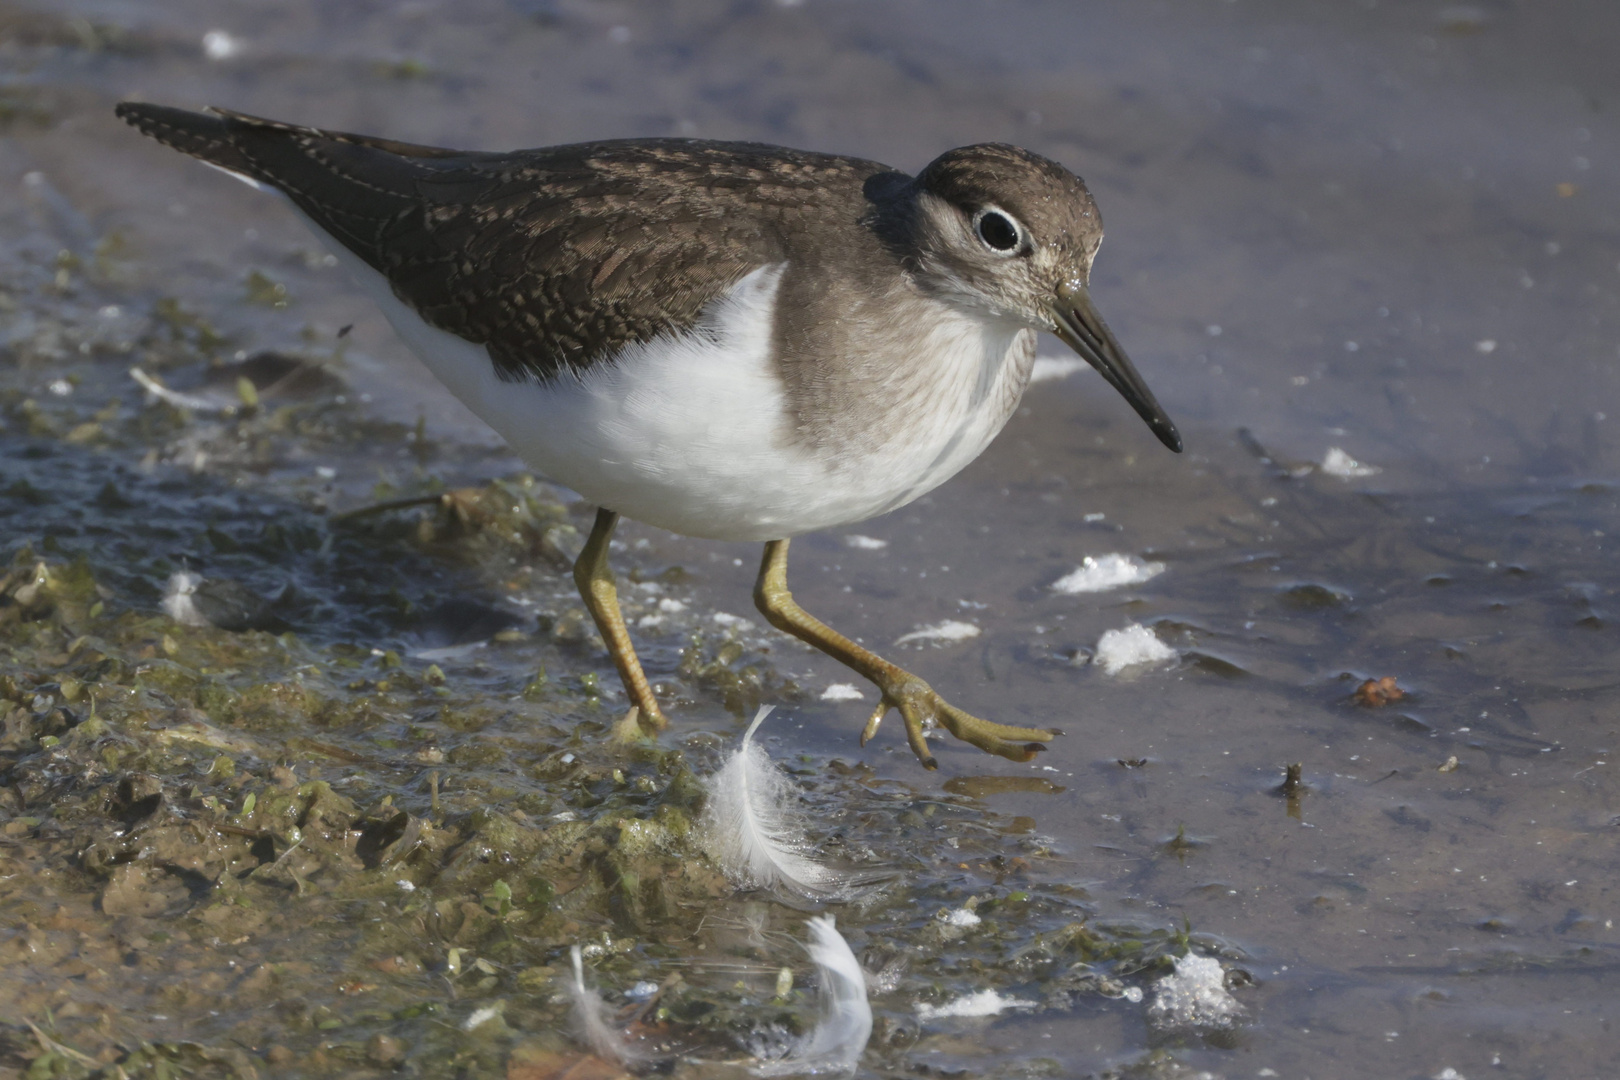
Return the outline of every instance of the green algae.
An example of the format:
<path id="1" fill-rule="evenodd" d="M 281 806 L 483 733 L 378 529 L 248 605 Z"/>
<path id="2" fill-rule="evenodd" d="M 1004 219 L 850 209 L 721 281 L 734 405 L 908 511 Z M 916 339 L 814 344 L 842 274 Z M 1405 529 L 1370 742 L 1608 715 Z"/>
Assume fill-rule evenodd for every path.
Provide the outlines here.
<path id="1" fill-rule="evenodd" d="M 704 798 L 698 775 L 718 762 L 715 740 L 611 745 L 607 718 L 566 717 L 523 700 L 441 699 L 423 664 L 325 653 L 286 635 L 188 628 L 131 608 L 88 615 L 105 591 L 84 564 L 54 564 L 25 549 L 11 563 L 0 611 L 7 660 L 0 681 L 6 838 L 55 868 L 47 881 L 7 875 L 4 934 L 11 942 L 62 924 L 80 936 L 70 963 L 97 972 L 111 999 L 132 989 L 117 957 L 140 956 L 139 992 L 213 1033 L 187 1046 L 128 1034 L 130 1019 L 64 1029 L 129 1075 L 162 1075 L 162 1068 L 246 1075 L 225 1043 L 283 1047 L 304 1075 L 338 1075 L 357 1066 L 374 1036 L 397 1040 L 404 1059 L 493 1075 L 526 1034 L 566 1026 L 566 1005 L 556 997 L 562 952 L 584 941 L 603 985 L 682 976 L 655 1011 L 670 1044 L 732 1057 L 763 1027 L 805 1024 L 807 1003 L 774 993 L 782 963 L 801 963 L 792 948 L 739 947 L 726 922 L 746 923 L 745 903 L 700 855 L 692 824 Z M 828 856 L 858 867 L 906 867 L 908 874 L 844 915 L 845 930 L 876 966 L 903 960 L 911 1000 L 943 1000 L 970 984 L 1044 986 L 1044 1007 L 1068 1009 L 1079 996 L 1119 997 L 1126 983 L 1187 946 L 1173 930 L 1088 924 L 1089 904 L 1041 872 L 1054 858 L 1037 838 L 1012 836 L 968 797 L 925 798 L 860 768 L 827 761 L 803 774 L 806 796 L 829 835 Z M 430 1012 L 453 1017 L 495 1000 L 505 1002 L 498 1032 L 415 1024 Z M 94 1075 L 90 1067 L 52 1050 L 32 1057 L 31 1075 Z M 941 912 L 966 905 L 981 919 L 970 935 L 944 933 Z M 779 908 L 769 914 L 775 941 L 794 934 L 795 914 Z M 915 1044 L 888 1013 L 888 1052 L 904 1053 Z M 1007 884 L 1009 841 L 1022 852 Z M 0 860 L 20 868 L 10 846 Z"/>

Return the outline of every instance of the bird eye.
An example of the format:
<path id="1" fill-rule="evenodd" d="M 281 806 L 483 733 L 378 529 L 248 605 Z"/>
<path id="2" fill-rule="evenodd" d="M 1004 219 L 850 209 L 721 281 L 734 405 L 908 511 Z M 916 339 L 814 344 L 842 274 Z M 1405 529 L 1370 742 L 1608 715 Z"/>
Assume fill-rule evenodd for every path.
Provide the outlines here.
<path id="1" fill-rule="evenodd" d="M 982 242 L 992 250 L 1002 254 L 1010 253 L 1017 248 L 1020 237 L 1019 227 L 1010 217 L 999 211 L 988 208 L 980 211 L 975 220 L 975 231 Z"/>

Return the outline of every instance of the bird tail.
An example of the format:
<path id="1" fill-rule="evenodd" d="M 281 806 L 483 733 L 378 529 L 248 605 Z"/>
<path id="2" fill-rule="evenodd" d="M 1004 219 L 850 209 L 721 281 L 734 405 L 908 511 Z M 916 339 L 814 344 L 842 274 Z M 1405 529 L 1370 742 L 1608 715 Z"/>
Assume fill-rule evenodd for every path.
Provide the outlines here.
<path id="1" fill-rule="evenodd" d="M 488 155 L 416 144 L 346 132 L 295 125 L 211 106 L 206 113 L 165 106 L 128 101 L 117 104 L 114 114 L 143 133 L 164 144 L 222 168 L 268 182 L 274 179 L 267 170 L 255 164 L 252 146 L 265 143 L 296 144 L 301 146 L 341 144 L 410 159 L 453 159 L 456 164 Z"/>
<path id="2" fill-rule="evenodd" d="M 233 137 L 232 124 L 239 123 L 287 128 L 274 122 L 216 110 L 209 113 L 200 113 L 166 106 L 133 102 L 122 102 L 116 106 L 115 114 L 133 127 L 163 144 L 231 172 L 257 179 L 265 179 L 237 145 Z"/>
<path id="3" fill-rule="evenodd" d="M 278 191 L 287 197 L 321 230 L 377 270 L 384 271 L 385 257 L 378 238 L 396 215 L 424 205 L 418 186 L 422 179 L 453 172 L 485 156 L 279 122 L 217 108 L 201 113 L 146 103 L 123 102 L 116 107 L 116 115 L 146 135 L 262 189 Z"/>

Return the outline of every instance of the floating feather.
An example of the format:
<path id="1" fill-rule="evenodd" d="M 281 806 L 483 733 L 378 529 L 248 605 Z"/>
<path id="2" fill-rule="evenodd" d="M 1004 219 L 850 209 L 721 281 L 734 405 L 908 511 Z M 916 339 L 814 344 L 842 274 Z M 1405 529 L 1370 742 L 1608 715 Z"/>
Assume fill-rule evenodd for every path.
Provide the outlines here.
<path id="1" fill-rule="evenodd" d="M 740 745 L 722 768 L 705 780 L 707 803 L 702 824 L 703 846 L 731 880 L 745 887 L 781 889 L 810 900 L 825 900 L 845 895 L 851 883 L 842 881 L 838 873 L 812 858 L 796 790 L 791 780 L 751 738 L 772 708 L 762 707 L 744 734 Z"/>
<path id="2" fill-rule="evenodd" d="M 627 1065 L 646 1061 L 646 1055 L 629 1044 L 624 1034 L 613 1025 L 609 1008 L 597 992 L 587 987 L 584 978 L 581 947 L 576 945 L 571 948 L 573 979 L 570 986 L 575 1024 L 578 1035 L 598 1057 Z"/>
<path id="3" fill-rule="evenodd" d="M 866 977 L 850 946 L 837 930 L 832 916 L 821 916 L 807 921 L 811 939 L 807 947 L 816 970 L 819 993 L 819 1018 L 813 1029 L 774 1054 L 760 1054 L 770 1059 L 752 1069 L 758 1076 L 779 1076 L 803 1074 L 851 1074 L 856 1069 L 873 1027 L 873 1014 L 867 997 Z"/>
<path id="4" fill-rule="evenodd" d="M 198 587 L 202 582 L 202 578 L 182 569 L 173 573 L 167 581 L 161 603 L 162 610 L 178 623 L 185 626 L 201 627 L 210 625 L 209 620 L 197 607 L 193 599 Z"/>

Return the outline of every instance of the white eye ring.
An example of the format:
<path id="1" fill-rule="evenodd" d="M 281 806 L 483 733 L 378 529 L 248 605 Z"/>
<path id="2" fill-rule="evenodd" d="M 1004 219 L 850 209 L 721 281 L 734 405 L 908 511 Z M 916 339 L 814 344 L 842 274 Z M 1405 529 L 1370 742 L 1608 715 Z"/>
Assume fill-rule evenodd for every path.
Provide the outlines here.
<path id="1" fill-rule="evenodd" d="M 1002 256 L 1011 256 L 1020 252 L 1025 246 L 1026 230 L 1013 216 L 995 206 L 984 206 L 973 217 L 973 231 L 987 250 Z"/>

